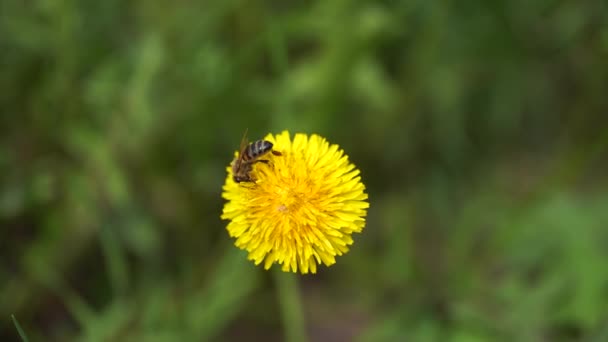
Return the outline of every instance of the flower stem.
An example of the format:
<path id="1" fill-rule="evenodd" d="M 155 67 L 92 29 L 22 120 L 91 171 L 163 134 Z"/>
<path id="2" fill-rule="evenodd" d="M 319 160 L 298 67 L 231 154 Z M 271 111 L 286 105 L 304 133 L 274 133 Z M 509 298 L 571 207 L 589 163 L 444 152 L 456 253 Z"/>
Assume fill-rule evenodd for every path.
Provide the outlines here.
<path id="1" fill-rule="evenodd" d="M 305 342 L 307 341 L 303 311 L 296 275 L 281 272 L 277 270 L 274 273 L 279 299 L 282 320 L 285 336 L 285 341 L 290 342 Z"/>

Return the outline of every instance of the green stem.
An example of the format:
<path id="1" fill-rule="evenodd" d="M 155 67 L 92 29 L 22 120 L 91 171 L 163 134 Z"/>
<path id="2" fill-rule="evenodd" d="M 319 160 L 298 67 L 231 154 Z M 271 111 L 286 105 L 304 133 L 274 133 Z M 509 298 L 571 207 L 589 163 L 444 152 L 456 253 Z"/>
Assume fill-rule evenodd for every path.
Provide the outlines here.
<path id="1" fill-rule="evenodd" d="M 303 311 L 296 275 L 292 274 L 284 273 L 280 271 L 274 271 L 275 280 L 278 292 L 281 315 L 285 336 L 285 341 L 290 342 L 305 342 L 307 341 Z"/>

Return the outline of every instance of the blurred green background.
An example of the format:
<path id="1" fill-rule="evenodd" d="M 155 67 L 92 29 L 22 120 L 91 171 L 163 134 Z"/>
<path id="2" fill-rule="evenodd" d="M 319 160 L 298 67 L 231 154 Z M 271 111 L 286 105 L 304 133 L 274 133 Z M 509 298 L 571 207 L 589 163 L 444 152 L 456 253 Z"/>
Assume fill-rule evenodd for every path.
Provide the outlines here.
<path id="1" fill-rule="evenodd" d="M 280 341 L 294 335 L 302 323 L 311 341 L 608 341 L 608 4 L 604 1 L 356 1 L 148 1 L 2 0 L 0 12 L 0 341 L 19 339 L 9 316 L 14 313 L 32 341 L 157 341 L 248 340 Z M 235 248 L 220 218 L 225 170 L 247 127 L 252 140 L 279 131 L 318 133 L 341 146 L 360 169 L 372 203 L 365 231 L 355 237 L 354 247 L 333 266 L 307 276 L 267 272 L 246 260 L 246 253 Z"/>

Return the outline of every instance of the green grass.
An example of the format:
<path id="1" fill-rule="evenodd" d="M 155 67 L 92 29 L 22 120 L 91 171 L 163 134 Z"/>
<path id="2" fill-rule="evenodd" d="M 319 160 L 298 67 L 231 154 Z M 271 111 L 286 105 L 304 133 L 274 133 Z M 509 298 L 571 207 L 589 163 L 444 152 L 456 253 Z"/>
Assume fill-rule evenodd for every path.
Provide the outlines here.
<path id="1" fill-rule="evenodd" d="M 23 342 L 29 342 L 29 340 L 27 337 L 27 336 L 21 327 L 18 321 L 14 315 L 11 315 L 11 318 L 18 333 L 20 337 Z"/>
<path id="2" fill-rule="evenodd" d="M 0 4 L 0 255 L 0 310 L 6 318 L 15 313 L 33 341 L 112 340 L 124 341 L 235 340 L 489 341 L 602 340 L 606 337 L 608 273 L 606 266 L 608 182 L 605 172 L 608 135 L 606 5 L 600 1 L 570 3 L 554 0 L 495 2 L 354 1 L 274 2 L 239 1 L 207 2 L 34 1 L 28 7 L 15 0 Z M 233 244 L 220 217 L 225 170 L 246 128 L 252 140 L 279 131 L 318 133 L 342 147 L 361 172 L 371 200 L 364 234 L 356 235 L 351 251 L 314 276 L 276 274 L 255 266 Z M 15 319 L 0 326 L 0 340 L 12 340 L 22 332 Z"/>

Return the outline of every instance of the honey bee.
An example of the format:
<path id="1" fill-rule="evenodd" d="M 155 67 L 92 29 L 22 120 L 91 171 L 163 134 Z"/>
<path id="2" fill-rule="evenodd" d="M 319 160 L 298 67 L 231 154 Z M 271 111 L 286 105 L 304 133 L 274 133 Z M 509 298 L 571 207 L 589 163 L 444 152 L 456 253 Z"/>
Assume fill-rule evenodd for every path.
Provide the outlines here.
<path id="1" fill-rule="evenodd" d="M 253 164 L 258 162 L 269 163 L 269 161 L 264 159 L 259 159 L 263 156 L 270 152 L 274 155 L 279 156 L 283 155 L 279 151 L 272 150 L 273 146 L 271 142 L 264 140 L 259 140 L 249 143 L 246 137 L 247 131 L 245 133 L 242 139 L 239 153 L 232 165 L 233 174 L 233 178 L 236 183 L 245 182 L 255 182 L 250 173 L 253 169 Z"/>

